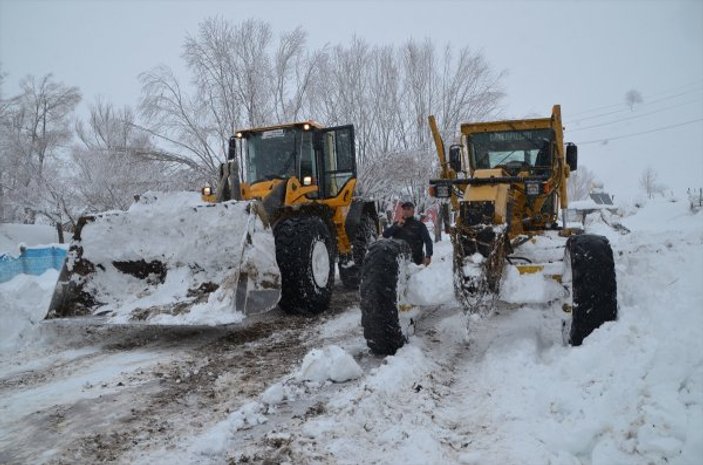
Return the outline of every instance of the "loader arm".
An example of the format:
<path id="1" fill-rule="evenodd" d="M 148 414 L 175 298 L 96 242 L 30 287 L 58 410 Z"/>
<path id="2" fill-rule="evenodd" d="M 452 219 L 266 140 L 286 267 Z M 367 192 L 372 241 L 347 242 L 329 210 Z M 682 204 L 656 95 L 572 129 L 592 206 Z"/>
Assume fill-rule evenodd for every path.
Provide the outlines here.
<path id="1" fill-rule="evenodd" d="M 450 167 L 446 157 L 445 147 L 434 116 L 433 114 L 428 117 L 428 122 L 436 148 L 441 170 L 440 174 L 442 179 L 451 180 L 456 179 L 456 172 Z M 450 188 L 451 195 L 450 196 L 450 201 L 454 210 L 458 210 L 459 206 L 458 199 L 453 188 Z"/>

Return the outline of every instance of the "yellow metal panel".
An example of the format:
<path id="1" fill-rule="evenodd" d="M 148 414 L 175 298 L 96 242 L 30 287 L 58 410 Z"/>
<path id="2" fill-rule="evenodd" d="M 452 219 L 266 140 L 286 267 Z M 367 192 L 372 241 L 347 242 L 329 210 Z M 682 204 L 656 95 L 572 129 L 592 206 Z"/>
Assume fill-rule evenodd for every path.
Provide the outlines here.
<path id="1" fill-rule="evenodd" d="M 346 222 L 346 218 L 352 201 L 355 188 L 357 182 L 356 178 L 351 178 L 343 187 L 336 197 L 322 200 L 318 202 L 326 205 L 333 210 L 333 220 L 336 230 L 337 244 L 339 253 L 344 254 L 350 253 L 351 249 L 351 244 L 350 239 L 347 235 L 345 226 Z"/>
<path id="2" fill-rule="evenodd" d="M 276 185 L 282 182 L 282 180 L 272 180 L 268 181 L 264 181 L 253 184 L 241 183 L 242 194 L 242 198 L 247 200 L 251 200 L 257 198 L 262 198 L 266 196 L 274 187 Z"/>
<path id="3" fill-rule="evenodd" d="M 461 133 L 467 135 L 483 132 L 507 131 L 518 130 L 541 129 L 552 127 L 552 118 L 538 118 L 540 119 L 516 120 L 509 120 L 493 122 L 473 123 L 465 123 L 461 124 Z"/>
<path id="4" fill-rule="evenodd" d="M 287 182 L 285 198 L 284 202 L 286 206 L 290 206 L 298 204 L 311 202 L 305 195 L 318 191 L 318 186 L 314 185 L 310 186 L 303 186 L 300 182 L 297 177 L 294 176 L 289 178 Z"/>
<path id="5" fill-rule="evenodd" d="M 206 203 L 215 203 L 216 201 L 216 194 L 205 195 L 201 194 L 201 200 Z"/>
<path id="6" fill-rule="evenodd" d="M 522 264 L 518 265 L 515 265 L 521 275 L 530 274 L 534 274 L 543 272 L 545 267 L 544 265 L 536 264 Z M 559 274 L 550 274 L 545 276 L 559 283 L 561 283 L 562 276 Z"/>
<path id="7" fill-rule="evenodd" d="M 521 275 L 524 274 L 531 274 L 538 273 L 543 271 L 544 267 L 543 265 L 537 265 L 529 264 L 527 265 L 516 265 L 516 267 Z"/>
<path id="8" fill-rule="evenodd" d="M 507 208 L 510 189 L 510 186 L 506 184 L 495 184 L 489 185 L 469 186 L 464 193 L 464 201 L 489 201 L 494 203 L 495 209 L 494 224 L 504 224 L 507 220 Z M 502 170 L 480 170 L 483 171 L 491 171 L 502 172 Z"/>
<path id="9" fill-rule="evenodd" d="M 496 177 L 501 177 L 506 175 L 505 171 L 501 168 L 494 168 L 490 169 L 481 169 L 475 171 L 473 177 L 482 179 Z"/>

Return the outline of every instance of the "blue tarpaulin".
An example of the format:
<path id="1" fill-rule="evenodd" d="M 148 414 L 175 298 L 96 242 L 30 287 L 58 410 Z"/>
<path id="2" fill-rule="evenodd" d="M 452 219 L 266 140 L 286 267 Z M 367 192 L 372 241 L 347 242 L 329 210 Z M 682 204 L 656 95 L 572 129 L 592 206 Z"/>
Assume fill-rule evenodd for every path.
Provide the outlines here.
<path id="1" fill-rule="evenodd" d="M 64 248 L 58 247 L 44 247 L 40 248 L 28 248 L 23 250 L 18 258 L 4 254 L 0 254 L 0 283 L 6 282 L 21 274 L 40 275 L 51 268 L 60 270 L 63 265 L 67 252 Z"/>

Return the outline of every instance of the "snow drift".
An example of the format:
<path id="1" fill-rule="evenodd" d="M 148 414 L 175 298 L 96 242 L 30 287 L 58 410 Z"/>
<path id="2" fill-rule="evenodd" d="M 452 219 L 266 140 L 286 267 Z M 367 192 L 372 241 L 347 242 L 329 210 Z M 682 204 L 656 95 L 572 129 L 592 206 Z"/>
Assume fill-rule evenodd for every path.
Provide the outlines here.
<path id="1" fill-rule="evenodd" d="M 203 205 L 195 194 L 184 192 L 172 194 L 146 193 L 126 212 L 108 212 L 90 217 L 78 231 L 69 251 L 65 271 L 61 275 L 51 307 L 50 316 L 70 316 L 83 313 L 93 313 L 107 318 L 110 323 L 143 322 L 157 324 L 215 324 L 238 323 L 247 313 L 256 313 L 274 308 L 280 297 L 280 273 L 276 264 L 274 238 L 269 227 L 264 225 L 255 202 L 228 202 Z"/>

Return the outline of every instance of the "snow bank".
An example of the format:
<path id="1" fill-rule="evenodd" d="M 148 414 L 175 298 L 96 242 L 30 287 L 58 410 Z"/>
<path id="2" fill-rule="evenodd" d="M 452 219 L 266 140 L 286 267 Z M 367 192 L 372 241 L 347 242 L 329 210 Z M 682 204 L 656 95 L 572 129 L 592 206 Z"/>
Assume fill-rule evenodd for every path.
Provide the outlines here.
<path id="1" fill-rule="evenodd" d="M 394 356 L 386 357 L 383 365 L 371 370 L 363 382 L 337 395 L 328 402 L 326 408 L 327 414 L 310 420 L 303 425 L 302 435 L 318 444 L 340 464 L 369 463 L 427 464 L 451 463 L 431 418 L 436 407 L 436 392 L 433 388 L 441 360 L 433 360 L 419 340 L 403 347 Z M 446 356 L 451 358 L 451 350 Z"/>
<path id="2" fill-rule="evenodd" d="M 256 214 L 250 202 L 229 202 L 203 205 L 196 194 L 187 192 L 165 194 L 148 192 L 126 212 L 109 212 L 97 215 L 95 221 L 89 222 L 81 230 L 81 241 L 74 245 L 82 248 L 82 257 L 95 265 L 95 271 L 82 280 L 74 276 L 87 292 L 102 304 L 94 310 L 114 324 L 137 321 L 159 324 L 223 324 L 240 322 L 246 314 L 274 308 L 280 296 L 280 274 L 275 258 L 275 247 L 273 235 Z M 118 270 L 115 264 L 120 262 L 132 264 L 141 262 L 143 276 Z M 78 257 L 73 249 L 69 254 L 69 270 L 76 265 Z M 202 290 L 215 285 L 216 291 L 208 293 Z M 146 264 L 158 264 L 149 269 Z"/>
<path id="3" fill-rule="evenodd" d="M 516 266 L 509 265 L 505 267 L 500 290 L 500 298 L 503 302 L 518 304 L 529 304 L 546 303 L 564 296 L 564 289 L 558 282 L 542 273 L 538 273 L 521 275 Z"/>
<path id="4" fill-rule="evenodd" d="M 360 377 L 363 372 L 352 356 L 336 345 L 331 345 L 321 349 L 314 349 L 305 356 L 300 369 L 296 376 L 297 379 L 303 381 L 312 381 L 322 383 L 328 380 L 335 382 L 343 382 Z"/>
<path id="5" fill-rule="evenodd" d="M 304 424 L 302 436 L 321 446 L 340 463 L 451 463 L 497 465 L 506 463 L 595 465 L 659 463 L 695 464 L 703 457 L 703 220 L 703 216 L 692 216 L 683 208 L 663 202 L 650 205 L 627 221 L 633 232 L 625 234 L 598 220 L 593 225 L 608 232 L 615 254 L 620 314 L 618 321 L 607 323 L 593 333 L 579 348 L 562 345 L 560 307 L 543 305 L 560 289 L 539 274 L 517 277 L 515 269 L 507 269 L 502 298 L 517 303 L 522 298 L 539 305 L 524 304 L 520 309 L 503 311 L 474 325 L 475 337 L 468 348 L 461 345 L 460 316 L 446 317 L 432 330 L 416 337 L 353 388 L 340 393 L 327 403 L 326 414 Z M 539 255 L 552 250 L 557 260 L 563 252 L 555 238 L 545 237 L 525 245 L 525 255 Z M 434 350 L 427 340 L 436 338 L 440 341 Z M 452 367 L 449 375 L 442 375 L 446 366 Z"/>
<path id="6" fill-rule="evenodd" d="M 650 200 L 636 211 L 633 215 L 623 219 L 621 222 L 631 230 L 635 230 L 641 232 L 686 231 L 700 231 L 703 226 L 703 217 L 700 213 L 696 213 L 691 210 L 689 202 L 681 199 L 655 199 Z"/>
<path id="7" fill-rule="evenodd" d="M 5 283 L 0 284 L 0 310 L 2 318 L 2 324 L 0 324 L 0 351 L 17 350 L 35 341 L 39 334 L 38 325 L 45 317 L 58 275 L 58 271 L 51 269 L 40 276 L 20 275 Z"/>
<path id="8" fill-rule="evenodd" d="M 222 463 L 229 443 L 232 437 L 237 431 L 264 423 L 268 420 L 262 415 L 263 407 L 259 402 L 252 401 L 247 403 L 237 410 L 229 415 L 226 419 L 218 423 L 213 427 L 194 437 L 189 448 L 185 453 L 186 461 L 181 463 L 201 463 L 203 456 L 218 463 Z M 183 454 L 181 453 L 179 458 L 183 459 Z M 175 457 L 168 460 L 174 461 Z"/>
<path id="9" fill-rule="evenodd" d="M 622 222 L 634 231 L 626 235 L 610 230 L 615 255 L 618 284 L 619 318 L 600 327 L 578 348 L 561 346 L 557 333 L 557 307 L 551 312 L 525 306 L 514 314 L 495 317 L 499 321 L 498 332 L 483 340 L 484 354 L 480 364 L 469 365 L 455 388 L 459 403 L 445 408 L 441 415 L 449 421 L 467 425 L 459 431 L 467 432 L 481 425 L 487 425 L 489 434 L 477 437 L 464 457 L 468 463 L 588 463 L 592 465 L 656 463 L 694 464 L 703 457 L 703 289 L 700 285 L 703 272 L 703 216 L 691 215 L 684 204 L 653 202 Z M 601 222 L 597 229 L 605 231 Z"/>
<path id="10" fill-rule="evenodd" d="M 432 262 L 429 266 L 418 266 L 413 263 L 407 263 L 405 281 L 398 284 L 402 302 L 418 306 L 439 305 L 454 302 L 452 262 L 452 246 L 448 240 L 435 244 Z"/>

